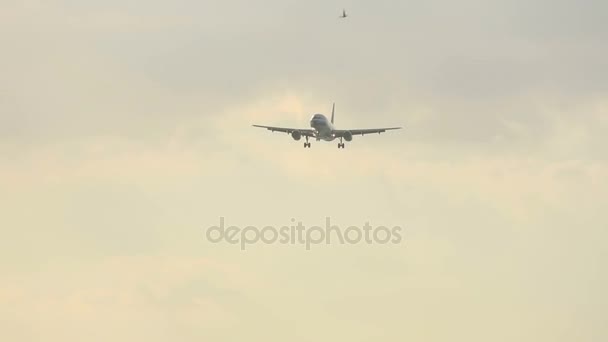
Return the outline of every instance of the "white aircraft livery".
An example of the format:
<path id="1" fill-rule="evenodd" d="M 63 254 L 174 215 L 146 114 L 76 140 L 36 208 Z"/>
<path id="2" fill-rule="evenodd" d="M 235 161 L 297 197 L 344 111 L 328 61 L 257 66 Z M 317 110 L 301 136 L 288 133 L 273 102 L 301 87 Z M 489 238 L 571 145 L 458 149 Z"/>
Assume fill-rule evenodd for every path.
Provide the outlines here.
<path id="1" fill-rule="evenodd" d="M 267 126 L 257 125 L 252 125 L 255 127 L 265 128 L 273 132 L 275 131 L 284 132 L 291 135 L 294 140 L 299 141 L 303 136 L 307 140 L 304 144 L 304 148 L 311 147 L 309 140 L 309 138 L 313 138 L 317 141 L 323 140 L 326 141 L 332 141 L 339 138 L 338 148 L 344 148 L 343 140 L 351 141 L 354 135 L 362 135 L 376 133 L 382 133 L 389 130 L 401 129 L 401 127 L 378 128 L 362 129 L 353 129 L 343 130 L 334 128 L 334 124 L 335 102 L 332 107 L 331 121 L 326 118 L 323 114 L 314 114 L 310 121 L 310 129 L 306 128 L 305 129 Z"/>

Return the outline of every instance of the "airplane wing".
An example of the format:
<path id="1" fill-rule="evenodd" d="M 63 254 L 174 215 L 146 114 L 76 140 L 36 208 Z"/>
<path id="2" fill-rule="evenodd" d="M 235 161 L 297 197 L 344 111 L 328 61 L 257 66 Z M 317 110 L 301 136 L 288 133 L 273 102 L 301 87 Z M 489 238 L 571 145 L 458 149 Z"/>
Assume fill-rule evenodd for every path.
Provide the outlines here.
<path id="1" fill-rule="evenodd" d="M 355 135 L 362 135 L 362 136 L 367 134 L 378 133 L 378 134 L 391 130 L 401 129 L 403 127 L 391 127 L 387 128 L 380 128 L 362 129 L 340 130 L 335 130 L 333 131 L 336 136 L 336 137 L 340 137 L 344 135 L 345 133 L 350 132 L 350 134 Z"/>
<path id="2" fill-rule="evenodd" d="M 313 130 L 311 129 L 301 129 L 295 128 L 277 127 L 258 125 L 252 125 L 252 126 L 261 128 L 265 128 L 273 132 L 275 131 L 287 133 L 289 134 L 295 131 L 299 131 L 300 132 L 302 136 L 306 136 L 313 137 Z"/>

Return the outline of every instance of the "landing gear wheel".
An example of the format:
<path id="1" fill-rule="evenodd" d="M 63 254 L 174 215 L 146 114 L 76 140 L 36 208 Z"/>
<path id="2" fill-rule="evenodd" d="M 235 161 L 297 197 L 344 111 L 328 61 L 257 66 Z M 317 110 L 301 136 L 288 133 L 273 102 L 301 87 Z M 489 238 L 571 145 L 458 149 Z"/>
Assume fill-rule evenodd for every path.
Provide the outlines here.
<path id="1" fill-rule="evenodd" d="M 338 143 L 338 148 L 340 148 L 344 149 L 345 146 L 344 143 Z"/>
<path id="2" fill-rule="evenodd" d="M 310 137 L 306 136 L 306 142 L 304 142 L 304 148 L 308 148 L 306 147 L 310 148 L 311 144 L 310 146 L 309 138 Z"/>

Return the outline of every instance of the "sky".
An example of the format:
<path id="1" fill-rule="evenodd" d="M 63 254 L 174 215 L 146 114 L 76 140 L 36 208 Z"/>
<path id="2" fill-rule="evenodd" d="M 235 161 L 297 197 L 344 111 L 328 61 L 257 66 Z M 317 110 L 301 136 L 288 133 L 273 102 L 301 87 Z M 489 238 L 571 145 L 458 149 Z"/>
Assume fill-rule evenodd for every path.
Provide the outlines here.
<path id="1" fill-rule="evenodd" d="M 336 341 L 607 341 L 608 225 L 605 208 L 608 198 L 608 2 L 595 0 L 335 1 L 136 1 L 0 0 L 0 339 L 10 341 L 237 341 Z M 255 243 L 247 247 L 207 241 L 206 231 L 223 217 L 228 226 L 324 225 L 327 216 L 338 226 L 401 226 L 403 240 L 397 244 L 320 244 L 312 246 Z M 329 113 L 335 101 L 337 128 L 404 126 L 403 130 L 355 138 L 340 150 L 335 142 L 313 142 L 309 150 L 287 135 L 250 127 L 256 124 L 306 128 L 312 113 Z M 344 7 L 351 16 L 338 19 Z"/>

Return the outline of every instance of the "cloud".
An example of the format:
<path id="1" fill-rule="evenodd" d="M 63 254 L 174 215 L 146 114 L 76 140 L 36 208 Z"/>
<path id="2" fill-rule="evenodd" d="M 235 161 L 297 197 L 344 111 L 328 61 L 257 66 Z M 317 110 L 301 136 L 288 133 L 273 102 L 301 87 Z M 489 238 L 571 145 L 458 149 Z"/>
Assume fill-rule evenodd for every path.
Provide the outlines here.
<path id="1" fill-rule="evenodd" d="M 9 279 L 5 273 L 0 290 L 0 300 L 4 308 L 12 307 L 0 313 L 4 321 L 27 323 L 26 331 L 11 330 L 31 336 L 74 339 L 96 332 L 94 339 L 112 336 L 116 337 L 117 330 L 132 334 L 137 331 L 132 337 L 146 337 L 152 340 L 160 340 L 173 334 L 182 327 L 191 330 L 203 324 L 206 336 L 212 336 L 226 328 L 226 324 L 240 316 L 238 303 L 243 301 L 240 286 L 244 282 L 255 288 L 255 278 L 237 265 L 223 264 L 209 259 L 193 257 L 117 256 L 95 263 L 88 263 L 87 267 L 54 267 L 35 274 L 15 275 Z"/>
<path id="2" fill-rule="evenodd" d="M 557 28 L 581 28 L 577 37 L 606 31 L 592 19 L 602 5 L 592 3 L 574 8 L 568 1 L 552 4 L 554 11 L 542 21 L 533 20 L 545 6 L 525 6 L 521 3 L 485 5 L 473 0 L 453 6 L 440 1 L 425 5 L 409 5 L 402 12 L 407 21 L 390 8 L 398 5 L 386 3 L 361 7 L 351 22 L 338 24 L 330 19 L 309 26 L 305 16 L 286 16 L 284 4 L 268 12 L 247 15 L 249 4 L 214 7 L 184 2 L 168 6 L 156 2 L 143 9 L 135 3 L 74 5 L 62 4 L 15 5 L 7 7 L 7 20 L 3 22 L 7 45 L 0 89 L 4 90 L 0 137 L 29 141 L 91 135 L 113 135 L 163 138 L 172 127 L 192 124 L 201 118 L 215 115 L 233 104 L 241 105 L 274 92 L 291 91 L 315 100 L 315 108 L 326 108 L 334 101 L 338 102 L 341 120 L 352 118 L 384 121 L 410 122 L 410 112 L 433 109 L 422 131 L 437 133 L 428 138 L 485 141 L 503 133 L 502 120 L 542 129 L 544 123 L 537 107 L 539 97 L 546 103 L 565 101 L 586 103 L 591 95 L 601 98 L 606 91 L 601 72 L 607 51 L 601 44 L 583 42 L 579 39 L 554 41 L 544 36 L 530 36 L 531 25 L 543 25 L 552 33 Z M 317 16 L 317 4 L 301 7 L 305 13 Z M 221 19 L 220 13 L 233 13 L 235 17 Z M 447 13 L 459 13 L 453 19 Z M 404 25 L 412 29 L 399 30 Z"/>

